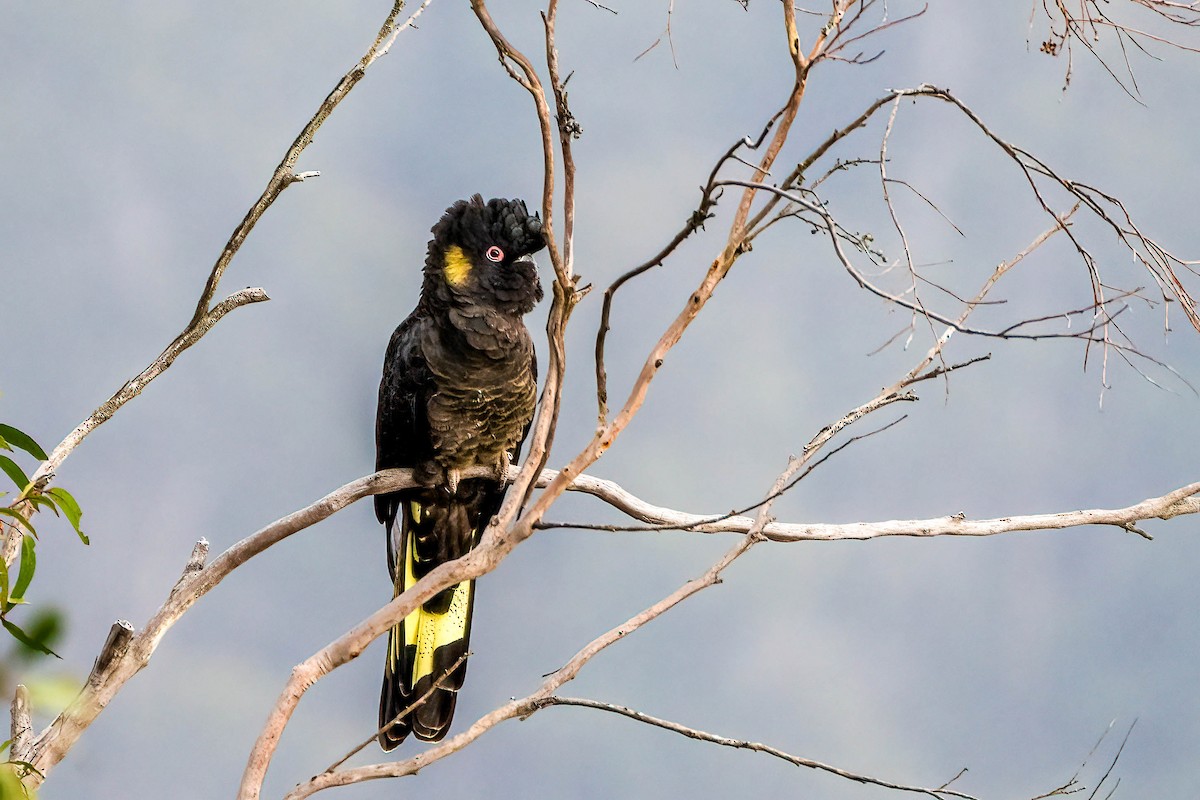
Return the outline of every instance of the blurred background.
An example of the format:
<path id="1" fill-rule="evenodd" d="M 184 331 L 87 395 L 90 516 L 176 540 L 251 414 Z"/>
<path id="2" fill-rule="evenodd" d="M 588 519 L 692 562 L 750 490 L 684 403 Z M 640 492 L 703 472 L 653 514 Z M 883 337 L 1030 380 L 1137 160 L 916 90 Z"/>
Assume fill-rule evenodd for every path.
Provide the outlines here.
<path id="1" fill-rule="evenodd" d="M 1110 724 L 1114 727 L 1079 779 L 1092 788 L 1136 719 L 1114 774 L 1124 797 L 1193 797 L 1200 782 L 1198 518 L 1145 522 L 1155 541 L 1100 527 L 984 538 L 761 545 L 730 568 L 724 580 L 600 655 L 564 690 L 897 782 L 938 786 L 968 767 L 954 787 L 980 797 L 1031 797 L 1066 783 Z M 23 681 L 83 680 L 114 618 L 141 626 L 165 598 L 200 536 L 215 552 L 372 469 L 375 393 L 386 339 L 415 303 L 429 228 L 452 201 L 469 195 L 539 197 L 542 166 L 531 100 L 505 74 L 465 3 L 436 0 L 326 123 L 297 166 L 322 177 L 290 188 L 263 219 L 229 269 L 221 293 L 262 285 L 273 300 L 235 311 L 68 459 L 58 477 L 84 507 L 85 549 L 64 522 L 44 521 L 32 605 L 66 611 L 61 660 L 38 660 Z M 6 6 L 0 14 L 0 241 L 3 293 L 0 417 L 51 447 L 180 332 L 222 246 L 316 106 L 373 40 L 387 2 L 134 3 Z M 781 520 L 838 522 L 964 514 L 972 518 L 1128 505 L 1200 479 L 1196 393 L 1170 371 L 1136 360 L 1153 383 L 1115 357 L 1070 341 L 1012 342 L 956 336 L 947 359 L 992 358 L 920 389 L 921 402 L 889 409 L 860 425 L 859 434 L 906 415 L 904 422 L 841 452 L 775 505 Z M 810 436 L 906 372 L 930 344 L 927 325 L 879 350 L 911 317 L 856 288 L 818 235 L 785 223 L 759 238 L 667 361 L 640 416 L 593 471 L 660 505 L 712 514 L 755 503 Z M 563 418 L 550 466 L 564 464 L 595 428 L 592 347 L 603 287 L 664 245 L 688 217 L 716 157 L 779 109 L 792 80 L 777 2 L 676 4 L 668 40 L 634 60 L 665 31 L 668 4 L 607 0 L 616 16 L 580 0 L 562 0 L 558 47 L 579 124 L 577 271 L 597 287 L 573 315 Z M 994 128 L 1068 176 L 1123 198 L 1144 231 L 1184 258 L 1200 254 L 1194 191 L 1200 57 L 1150 42 L 1149 56 L 1127 47 L 1140 91 L 1135 100 L 1078 45 L 1066 92 L 1067 57 L 1038 52 L 1050 26 L 1028 3 L 932 3 L 923 16 L 861 43 L 870 64 L 825 63 L 814 72 L 781 172 L 889 89 L 929 82 L 952 90 Z M 365 501 L 281 544 L 238 570 L 169 632 L 148 668 L 119 695 L 45 784 L 43 798 L 232 797 L 248 751 L 290 668 L 390 599 L 382 533 Z M 399 784 L 383 781 L 336 791 L 356 800 L 422 792 L 439 797 L 889 797 L 886 792 L 583 709 L 551 709 L 495 729 L 466 751 Z M 704 571 L 733 539 L 681 533 L 557 532 L 541 532 L 480 582 L 469 674 L 453 730 L 534 687 L 586 642 Z M 1050 225 L 1020 173 L 961 116 L 933 103 L 903 103 L 888 148 L 888 172 L 924 194 L 891 187 L 917 262 L 928 277 L 965 296 Z M 374 730 L 382 643 L 307 694 L 272 763 L 265 796 L 276 797 L 327 766 Z M 607 352 L 611 395 L 622 398 L 647 351 L 717 254 L 735 202 L 728 196 L 705 234 L 619 295 Z M 1088 305 L 1091 291 L 1079 258 L 1060 235 L 1002 281 L 974 322 L 988 328 Z M 847 229 L 871 233 L 890 262 L 903 255 L 879 195 L 878 168 L 869 164 L 831 177 L 822 194 Z M 1143 352 L 1200 382 L 1200 339 L 1180 315 L 1134 301 L 1119 320 Z M 1081 219 L 1077 227 L 1113 287 L 1154 286 L 1102 227 Z M 511 40 L 536 60 L 543 49 L 536 3 L 506 3 L 491 10 Z M 598 501 L 568 496 L 547 517 L 557 521 L 618 521 Z M 829 159 L 878 158 L 885 113 Z M 1111 30 L 1096 44 L 1119 76 L 1125 67 Z M 953 300 L 926 286 L 922 296 L 939 310 L 957 314 Z M 822 18 L 801 15 L 802 43 L 811 41 Z M 889 3 L 892 20 L 921 9 L 912 2 Z M 37 709 L 42 724 L 60 709 L 48 698 Z M 1128 21 L 1164 33 L 1146 12 Z M 540 339 L 547 303 L 530 320 Z"/>

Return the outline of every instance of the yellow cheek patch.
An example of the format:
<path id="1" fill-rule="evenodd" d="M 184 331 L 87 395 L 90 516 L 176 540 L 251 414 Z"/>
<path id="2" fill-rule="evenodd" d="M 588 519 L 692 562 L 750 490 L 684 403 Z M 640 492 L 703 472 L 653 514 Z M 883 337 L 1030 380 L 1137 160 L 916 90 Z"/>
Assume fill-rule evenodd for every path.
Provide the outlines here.
<path id="1" fill-rule="evenodd" d="M 472 269 L 471 262 L 461 247 L 452 245 L 446 249 L 444 257 L 444 274 L 448 283 L 454 286 L 460 286 L 467 281 Z"/>

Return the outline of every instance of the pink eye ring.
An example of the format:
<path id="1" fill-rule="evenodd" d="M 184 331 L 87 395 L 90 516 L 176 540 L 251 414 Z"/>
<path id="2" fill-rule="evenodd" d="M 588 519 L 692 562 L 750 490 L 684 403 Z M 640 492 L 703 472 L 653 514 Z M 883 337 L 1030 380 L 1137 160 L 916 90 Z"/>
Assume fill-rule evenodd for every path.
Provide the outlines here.
<path id="1" fill-rule="evenodd" d="M 499 247 L 494 245 L 489 247 L 485 253 L 487 259 L 492 262 L 499 262 L 503 260 L 504 256 L 503 250 Z"/>

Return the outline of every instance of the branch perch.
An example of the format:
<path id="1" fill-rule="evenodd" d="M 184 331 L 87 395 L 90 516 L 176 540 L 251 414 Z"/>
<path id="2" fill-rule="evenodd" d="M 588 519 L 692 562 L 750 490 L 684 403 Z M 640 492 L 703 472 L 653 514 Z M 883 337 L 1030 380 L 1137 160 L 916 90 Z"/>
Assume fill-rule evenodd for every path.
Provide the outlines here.
<path id="1" fill-rule="evenodd" d="M 1050 531 L 1092 525 L 1102 525 L 1122 528 L 1149 519 L 1167 520 L 1180 516 L 1200 513 L 1200 481 L 1123 508 L 1111 509 L 1092 509 L 1043 514 L 1009 516 L 989 519 L 971 520 L 959 514 L 927 519 L 848 523 L 796 523 L 770 522 L 761 530 L 764 537 L 775 542 L 862 540 L 892 536 L 928 537 L 937 536 L 989 536 L 1020 531 Z M 753 528 L 754 520 L 743 515 L 726 518 L 714 515 L 701 515 L 653 505 L 630 493 L 614 482 L 584 475 L 572 482 L 570 490 L 591 494 L 643 523 L 705 533 L 747 533 Z M 541 479 L 547 480 L 554 471 L 545 470 Z"/>
<path id="2" fill-rule="evenodd" d="M 722 571 L 758 540 L 747 535 L 728 551 L 701 577 L 689 581 L 671 594 L 592 641 L 574 655 L 564 666 L 547 676 L 535 692 L 519 700 L 512 700 L 479 719 L 465 731 L 405 761 L 371 765 L 321 774 L 302 784 L 287 795 L 285 800 L 300 800 L 326 788 L 382 778 L 409 775 L 464 748 L 499 723 L 514 718 L 524 718 L 539 710 L 538 703 L 576 676 L 583 666 L 602 650 L 620 640 L 692 595 L 719 582 Z M 257 798 L 265 772 L 250 771 L 259 765 L 252 758 L 239 793 L 239 800 Z"/>
<path id="3" fill-rule="evenodd" d="M 1200 482 L 1122 509 L 1078 511 L 971 521 L 957 515 L 938 519 L 841 524 L 794 524 L 767 522 L 761 512 L 759 519 L 737 517 L 709 524 L 708 518 L 655 507 L 638 500 L 615 484 L 584 476 L 570 483 L 573 490 L 589 492 L 650 521 L 680 520 L 685 526 L 705 533 L 728 532 L 748 534 L 760 525 L 762 537 L 778 541 L 865 539 L 883 536 L 990 535 L 1020 530 L 1052 530 L 1091 524 L 1117 525 L 1153 517 L 1168 518 L 1200 512 Z M 294 668 L 250 757 L 239 798 L 246 800 L 257 798 L 275 746 L 294 709 L 307 689 L 324 675 L 361 654 L 368 644 L 442 588 L 486 573 L 506 554 L 501 539 L 484 543 L 459 560 L 441 565 L 409 590 Z M 546 684 L 526 700 L 511 702 L 477 721 L 469 730 L 408 761 L 318 776 L 311 781 L 312 790 L 289 795 L 290 800 L 297 800 L 323 787 L 411 773 L 462 748 L 500 721 L 532 713 L 531 701 L 548 694 L 575 675 L 582 664 L 610 642 L 603 636 L 584 648 L 568 665 L 554 674 L 564 679 Z M 391 470 L 375 474 L 374 492 L 394 491 L 407 485 L 401 480 L 407 471 Z M 659 604 L 644 612 L 650 620 L 703 586 L 699 578 Z M 722 569 L 755 541 L 755 536 L 745 536 L 706 577 L 714 581 Z M 642 624 L 640 615 L 605 635 L 614 641 Z M 561 475 L 547 469 L 540 478 L 544 482 L 560 481 Z"/>
<path id="4" fill-rule="evenodd" d="M 146 666 L 162 637 L 185 612 L 232 571 L 276 543 L 319 522 L 361 498 L 414 486 L 410 470 L 386 470 L 352 481 L 315 502 L 273 522 L 229 548 L 206 566 L 201 566 L 204 548 L 198 545 L 184 568 L 184 573 L 160 609 L 137 634 L 126 623 L 118 622 L 109 636 L 115 647 L 105 647 L 86 686 L 75 701 L 34 739 L 27 759 L 40 771 L 26 777 L 26 785 L 37 786 L 130 678 Z M 1153 518 L 1166 519 L 1200 513 L 1200 481 L 1122 509 L 1095 509 L 1048 514 L 1015 516 L 973 521 L 957 515 L 931 519 L 839 524 L 763 522 L 760 535 L 772 541 L 867 539 L 888 536 L 985 536 L 1017 531 L 1055 530 L 1094 524 L 1122 527 Z M 426 597 L 466 575 L 484 574 L 494 553 L 484 553 L 474 565 L 466 563 L 470 556 L 445 565 L 326 649 L 337 647 L 338 659 L 317 658 L 322 670 L 329 671 L 342 660 L 352 660 L 377 636 Z M 652 505 L 613 482 L 585 475 L 570 482 L 570 490 L 591 494 L 641 522 L 693 530 L 700 533 L 750 533 L 758 521 L 742 516 L 721 519 Z M 555 470 L 543 470 L 538 485 L 547 485 L 561 476 Z M 504 719 L 530 712 L 523 707 L 502 715 Z M 491 475 L 490 468 L 477 468 L 478 476 Z M 465 472 L 464 477 L 476 477 L 476 470 Z M 509 477 L 519 474 L 514 466 Z"/>

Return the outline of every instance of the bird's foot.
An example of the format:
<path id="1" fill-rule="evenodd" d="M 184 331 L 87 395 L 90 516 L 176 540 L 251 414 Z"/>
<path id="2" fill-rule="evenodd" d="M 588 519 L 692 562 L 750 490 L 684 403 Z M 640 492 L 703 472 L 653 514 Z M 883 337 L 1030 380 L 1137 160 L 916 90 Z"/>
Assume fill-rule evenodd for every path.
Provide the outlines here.
<path id="1" fill-rule="evenodd" d="M 510 454 L 505 453 L 502 458 L 492 465 L 495 478 L 500 484 L 505 485 L 510 483 L 508 474 L 510 465 Z"/>

